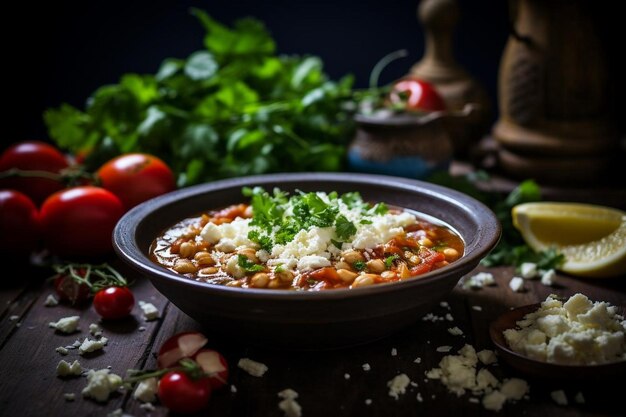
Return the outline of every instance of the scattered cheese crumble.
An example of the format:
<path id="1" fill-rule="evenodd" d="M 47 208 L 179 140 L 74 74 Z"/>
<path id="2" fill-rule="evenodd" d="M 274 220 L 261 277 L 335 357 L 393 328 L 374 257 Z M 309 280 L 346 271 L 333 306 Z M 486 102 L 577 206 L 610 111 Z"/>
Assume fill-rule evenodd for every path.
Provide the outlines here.
<path id="1" fill-rule="evenodd" d="M 62 355 L 68 355 L 69 352 L 67 348 L 60 346 L 55 349 L 55 351 Z"/>
<path id="2" fill-rule="evenodd" d="M 279 392 L 278 397 L 282 398 L 278 405 L 279 409 L 281 409 L 284 413 L 285 417 L 301 417 L 302 413 L 301 407 L 296 400 L 298 397 L 298 393 L 291 389 L 286 389 Z"/>
<path id="3" fill-rule="evenodd" d="M 60 319 L 56 322 L 50 322 L 49 327 L 53 328 L 63 333 L 69 334 L 74 332 L 77 330 L 79 321 L 79 316 L 71 316 L 69 317 L 65 317 Z"/>
<path id="4" fill-rule="evenodd" d="M 94 337 L 98 337 L 102 335 L 103 331 L 101 327 L 98 324 L 92 323 L 89 326 L 89 331 Z"/>
<path id="5" fill-rule="evenodd" d="M 528 314 L 521 320 L 516 323 L 518 328 L 504 330 L 504 336 L 510 348 L 515 351 L 536 360 L 553 363 L 576 365 L 584 365 L 599 364 L 626 360 L 626 324 L 623 317 L 616 313 L 616 309 L 605 302 L 592 302 L 585 296 L 579 293 L 569 298 L 564 304 L 553 295 L 549 296 L 535 312 Z"/>
<path id="6" fill-rule="evenodd" d="M 79 345 L 79 354 L 82 355 L 85 353 L 93 352 L 102 349 L 107 343 L 108 339 L 103 337 L 99 340 L 90 340 L 89 338 L 85 338 L 83 342 Z"/>
<path id="7" fill-rule="evenodd" d="M 529 262 L 525 262 L 521 264 L 520 269 L 520 274 L 522 278 L 527 279 L 534 279 L 538 277 L 539 272 L 535 263 Z"/>
<path id="8" fill-rule="evenodd" d="M 58 299 L 53 296 L 55 295 L 49 294 L 45 300 L 44 302 L 44 306 L 49 307 L 57 306 L 59 303 Z"/>
<path id="9" fill-rule="evenodd" d="M 459 336 L 463 335 L 463 331 L 458 327 L 454 327 L 452 328 L 448 328 L 448 332 L 452 335 L 455 336 Z"/>
<path id="10" fill-rule="evenodd" d="M 143 313 L 144 318 L 146 321 L 150 321 L 155 320 L 159 318 L 159 311 L 152 303 L 141 301 L 139 301 L 139 305 Z"/>
<path id="11" fill-rule="evenodd" d="M 541 277 L 541 283 L 546 286 L 552 286 L 554 283 L 554 278 L 556 277 L 556 273 L 554 269 L 550 269 L 550 270 L 544 272 Z"/>
<path id="12" fill-rule="evenodd" d="M 562 390 L 551 391 L 550 395 L 553 400 L 556 404 L 564 406 L 568 405 L 568 400 L 566 395 L 564 391 Z"/>
<path id="13" fill-rule="evenodd" d="M 390 396 L 397 400 L 399 399 L 399 395 L 405 394 L 407 386 L 409 385 L 411 381 L 407 375 L 403 373 L 396 376 L 386 384 L 389 388 L 389 396 Z"/>
<path id="14" fill-rule="evenodd" d="M 484 272 L 480 272 L 470 277 L 465 279 L 463 283 L 463 288 L 468 289 L 479 289 L 485 286 L 491 286 L 496 284 L 493 274 Z"/>
<path id="15" fill-rule="evenodd" d="M 371 367 L 369 363 L 365 363 L 362 365 L 362 369 L 365 371 L 370 371 L 371 369 Z"/>
<path id="16" fill-rule="evenodd" d="M 156 395 L 158 388 L 157 383 L 157 379 L 153 377 L 140 381 L 133 393 L 133 398 L 145 403 L 150 403 L 156 400 Z"/>
<path id="17" fill-rule="evenodd" d="M 66 401 L 70 402 L 75 400 L 76 396 L 74 393 L 64 393 L 63 396 Z"/>
<path id="18" fill-rule="evenodd" d="M 61 377 L 76 376 L 80 376 L 83 371 L 82 367 L 77 360 L 73 361 L 71 364 L 63 360 L 58 363 L 56 370 L 57 376 Z"/>
<path id="19" fill-rule="evenodd" d="M 111 393 L 115 392 L 122 384 L 122 378 L 116 374 L 110 373 L 110 369 L 103 369 L 99 370 L 89 370 L 87 374 L 87 386 L 82 391 L 82 395 L 87 398 L 91 398 L 99 402 L 103 402 L 107 401 Z"/>
<path id="20" fill-rule="evenodd" d="M 517 277 L 513 277 L 509 283 L 509 287 L 515 292 L 522 292 L 524 289 L 524 282 L 523 278 Z"/>
<path id="21" fill-rule="evenodd" d="M 257 377 L 261 377 L 267 372 L 268 368 L 265 364 L 252 360 L 248 358 L 241 358 L 238 363 L 238 367 L 242 369 L 251 375 Z"/>

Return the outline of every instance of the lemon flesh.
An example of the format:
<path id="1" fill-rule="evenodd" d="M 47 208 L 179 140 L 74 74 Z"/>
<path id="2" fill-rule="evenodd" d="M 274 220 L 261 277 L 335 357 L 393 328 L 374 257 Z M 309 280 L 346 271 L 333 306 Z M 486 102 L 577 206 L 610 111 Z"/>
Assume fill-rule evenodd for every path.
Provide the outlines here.
<path id="1" fill-rule="evenodd" d="M 566 260 L 559 270 L 574 275 L 588 277 L 612 277 L 626 274 L 626 212 L 602 206 L 573 203 L 540 202 L 520 204 L 514 207 L 512 211 L 513 224 L 519 230 L 527 244 L 537 252 L 553 247 L 565 256 Z"/>

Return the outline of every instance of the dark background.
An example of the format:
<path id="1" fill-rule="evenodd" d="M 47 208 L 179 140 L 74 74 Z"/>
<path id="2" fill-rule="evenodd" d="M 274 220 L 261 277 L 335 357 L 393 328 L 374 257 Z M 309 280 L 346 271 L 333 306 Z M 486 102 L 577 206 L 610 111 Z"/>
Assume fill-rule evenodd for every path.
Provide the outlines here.
<path id="1" fill-rule="evenodd" d="M 4 69 L 10 71 L 5 80 L 5 102 L 10 105 L 6 122 L 4 144 L 27 139 L 46 139 L 46 131 L 40 116 L 44 109 L 65 102 L 81 107 L 92 92 L 101 85 L 115 82 L 125 72 L 154 73 L 165 57 L 185 57 L 202 46 L 203 28 L 189 12 L 190 7 L 200 7 L 222 22 L 230 24 L 238 17 L 253 16 L 264 21 L 276 40 L 279 54 L 314 54 L 322 57 L 327 73 L 335 79 L 349 73 L 355 74 L 357 86 L 366 87 L 370 70 L 381 57 L 394 50 L 405 48 L 409 50 L 410 56 L 394 63 L 384 71 L 380 81 L 385 83 L 402 76 L 423 54 L 423 33 L 416 16 L 417 0 L 342 0 L 329 1 L 297 0 L 203 0 L 166 1 L 160 0 L 90 0 L 81 2 L 51 1 L 36 5 L 32 2 L 15 3 L 3 12 Z M 508 31 L 507 1 L 501 0 L 459 0 L 461 19 L 456 34 L 456 56 L 469 72 L 483 83 L 495 101 L 497 70 Z"/>

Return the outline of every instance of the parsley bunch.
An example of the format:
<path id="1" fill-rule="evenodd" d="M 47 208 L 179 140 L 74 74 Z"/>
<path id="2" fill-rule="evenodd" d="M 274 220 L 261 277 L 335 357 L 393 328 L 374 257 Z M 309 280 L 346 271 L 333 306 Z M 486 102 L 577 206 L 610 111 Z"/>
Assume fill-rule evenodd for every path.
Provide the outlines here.
<path id="1" fill-rule="evenodd" d="M 205 28 L 204 49 L 191 54 L 187 59 L 165 58 L 156 74 L 139 75 L 130 73 L 122 76 L 118 84 L 102 86 L 91 95 L 84 110 L 65 104 L 45 112 L 44 117 L 51 138 L 61 147 L 73 151 L 88 151 L 87 169 L 96 169 L 105 161 L 120 153 L 141 152 L 153 154 L 166 161 L 177 175 L 179 187 L 220 178 L 283 171 L 336 171 L 343 167 L 346 144 L 352 134 L 353 126 L 351 114 L 352 76 L 345 77 L 337 82 L 331 81 L 323 71 L 323 62 L 316 56 L 277 56 L 274 40 L 261 22 L 250 18 L 237 21 L 232 28 L 217 22 L 201 10 L 194 9 L 193 13 Z"/>

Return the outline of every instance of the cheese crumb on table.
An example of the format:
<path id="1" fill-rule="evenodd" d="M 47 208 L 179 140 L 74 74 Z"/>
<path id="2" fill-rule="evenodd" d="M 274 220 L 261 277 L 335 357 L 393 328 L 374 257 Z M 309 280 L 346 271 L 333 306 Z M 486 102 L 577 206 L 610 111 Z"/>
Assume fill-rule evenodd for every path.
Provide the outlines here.
<path id="1" fill-rule="evenodd" d="M 405 374 L 400 374 L 396 376 L 386 384 L 389 388 L 389 396 L 390 396 L 397 400 L 399 399 L 399 395 L 405 394 L 407 386 L 411 383 L 410 378 Z"/>
<path id="2" fill-rule="evenodd" d="M 551 391 L 550 395 L 553 400 L 556 404 L 564 406 L 568 405 L 568 402 L 567 397 L 564 391 L 562 390 Z"/>
<path id="3" fill-rule="evenodd" d="M 285 389 L 277 394 L 279 398 L 282 398 L 278 405 L 279 409 L 281 409 L 284 413 L 285 417 L 301 417 L 302 413 L 301 407 L 296 400 L 298 397 L 298 393 L 291 389 Z"/>
<path id="4" fill-rule="evenodd" d="M 527 279 L 533 279 L 537 278 L 539 273 L 536 264 L 531 262 L 525 262 L 521 264 L 520 269 L 520 274 L 522 278 Z"/>
<path id="5" fill-rule="evenodd" d="M 362 369 L 365 371 L 370 371 L 371 369 L 371 367 L 369 363 L 366 363 L 362 364 Z"/>
<path id="6" fill-rule="evenodd" d="M 76 376 L 80 376 L 83 371 L 82 367 L 77 360 L 73 361 L 71 364 L 63 360 L 58 363 L 56 370 L 57 376 L 61 377 Z"/>
<path id="7" fill-rule="evenodd" d="M 421 394 L 422 393 L 417 393 L 416 398 L 417 401 L 421 403 L 422 401 L 423 403 L 423 398 Z"/>
<path id="8" fill-rule="evenodd" d="M 44 306 L 49 307 L 57 306 L 59 303 L 58 299 L 53 295 L 51 294 L 49 294 L 45 300 L 44 302 Z"/>
<path id="9" fill-rule="evenodd" d="M 477 305 L 474 305 L 473 307 L 472 305 L 472 309 L 476 311 L 482 311 L 482 307 Z"/>
<path id="10" fill-rule="evenodd" d="M 133 398 L 145 403 L 150 403 L 156 401 L 156 395 L 158 388 L 157 383 L 157 379 L 153 377 L 140 381 L 135 389 L 133 393 Z"/>
<path id="11" fill-rule="evenodd" d="M 575 402 L 579 404 L 585 404 L 585 399 L 582 393 L 583 392 L 578 392 L 575 396 Z"/>
<path id="12" fill-rule="evenodd" d="M 350 375 L 349 373 L 345 373 L 344 375 L 344 379 L 349 380 L 351 376 Z"/>
<path id="13" fill-rule="evenodd" d="M 84 397 L 93 399 L 99 402 L 106 402 L 111 394 L 119 389 L 122 384 L 122 378 L 115 374 L 111 373 L 109 369 L 102 369 L 100 370 L 89 370 L 87 374 L 87 386 L 82 390 L 82 394 Z"/>
<path id="14" fill-rule="evenodd" d="M 490 286 L 495 285 L 495 280 L 492 273 L 481 272 L 476 274 L 471 277 L 465 279 L 463 283 L 463 288 L 468 289 L 480 289 L 486 286 Z"/>
<path id="15" fill-rule="evenodd" d="M 484 364 L 487 365 L 497 362 L 497 358 L 495 354 L 492 350 L 485 349 L 480 351 L 477 354 L 478 359 Z"/>
<path id="16" fill-rule="evenodd" d="M 554 269 L 550 269 L 550 270 L 544 272 L 541 276 L 541 283 L 546 286 L 552 286 L 554 283 L 554 278 L 556 277 L 556 273 Z"/>
<path id="17" fill-rule="evenodd" d="M 232 394 L 237 393 L 237 389 L 235 385 L 230 385 L 230 390 Z"/>
<path id="18" fill-rule="evenodd" d="M 393 356 L 397 356 L 397 352 L 398 353 L 396 348 L 394 348 L 396 347 L 392 348 L 390 353 L 392 357 Z"/>
<path id="19" fill-rule="evenodd" d="M 9 321 L 17 321 L 19 318 L 19 316 L 17 315 L 12 315 L 9 317 Z"/>
<path id="20" fill-rule="evenodd" d="M 414 363 L 420 364 L 422 361 L 421 357 L 417 357 L 414 361 Z"/>
<path id="21" fill-rule="evenodd" d="M 143 313 L 143 316 L 146 321 L 150 321 L 155 320 L 159 318 L 159 311 L 152 303 L 141 301 L 139 301 L 139 305 Z"/>
<path id="22" fill-rule="evenodd" d="M 102 335 L 103 331 L 101 327 L 97 324 L 95 323 L 91 323 L 89 326 L 89 331 L 94 337 L 98 337 Z"/>
<path id="23" fill-rule="evenodd" d="M 536 360 L 553 363 L 576 365 L 592 365 L 626 360 L 626 341 L 625 337 L 626 327 L 622 316 L 616 313 L 616 309 L 605 302 L 592 302 L 582 294 L 578 293 L 569 298 L 564 304 L 554 295 L 548 296 L 538 309 L 517 322 L 517 327 L 503 331 L 505 339 L 512 350 Z"/>
<path id="24" fill-rule="evenodd" d="M 67 348 L 60 346 L 55 349 L 55 351 L 62 355 L 68 355 L 69 351 Z"/>
<path id="25" fill-rule="evenodd" d="M 529 389 L 527 381 L 517 378 L 512 378 L 505 381 L 501 386 L 500 391 L 507 399 L 518 400 L 522 399 Z"/>
<path id="26" fill-rule="evenodd" d="M 85 353 L 93 352 L 102 349 L 106 343 L 107 343 L 108 339 L 103 337 L 99 340 L 93 340 L 86 338 L 84 340 L 80 345 L 78 349 L 79 349 L 79 354 L 82 355 Z"/>
<path id="27" fill-rule="evenodd" d="M 49 327 L 53 328 L 60 332 L 68 334 L 75 332 L 77 330 L 79 322 L 79 316 L 71 316 L 69 317 L 65 317 L 60 319 L 56 322 L 50 322 Z"/>
<path id="28" fill-rule="evenodd" d="M 509 287 L 515 292 L 522 292 L 524 289 L 524 281 L 522 278 L 518 277 L 513 277 L 509 283 Z"/>
<path id="29" fill-rule="evenodd" d="M 489 393 L 483 397 L 482 402 L 484 408 L 488 410 L 495 411 L 500 411 L 507 399 L 505 395 L 498 391 L 494 391 Z"/>
<path id="30" fill-rule="evenodd" d="M 368 398 L 366 399 L 365 400 L 365 404 L 369 406 L 370 405 L 372 404 L 372 399 Z"/>
<path id="31" fill-rule="evenodd" d="M 454 320 L 453 316 L 449 313 L 448 312 L 445 316 L 445 319 L 449 321 L 454 321 Z"/>
<path id="32" fill-rule="evenodd" d="M 245 371 L 249 374 L 256 377 L 261 377 L 267 372 L 268 368 L 265 364 L 252 360 L 248 358 L 241 358 L 238 363 L 238 367 Z"/>
<path id="33" fill-rule="evenodd" d="M 436 348 L 436 351 L 439 352 L 445 353 L 449 352 L 452 348 L 451 346 L 440 346 Z"/>
<path id="34" fill-rule="evenodd" d="M 63 396 L 66 401 L 70 402 L 75 400 L 76 396 L 74 393 L 64 393 Z"/>
<path id="35" fill-rule="evenodd" d="M 458 327 L 452 327 L 454 328 L 449 328 L 447 329 L 450 334 L 455 336 L 459 336 L 463 335 L 463 331 Z"/>

